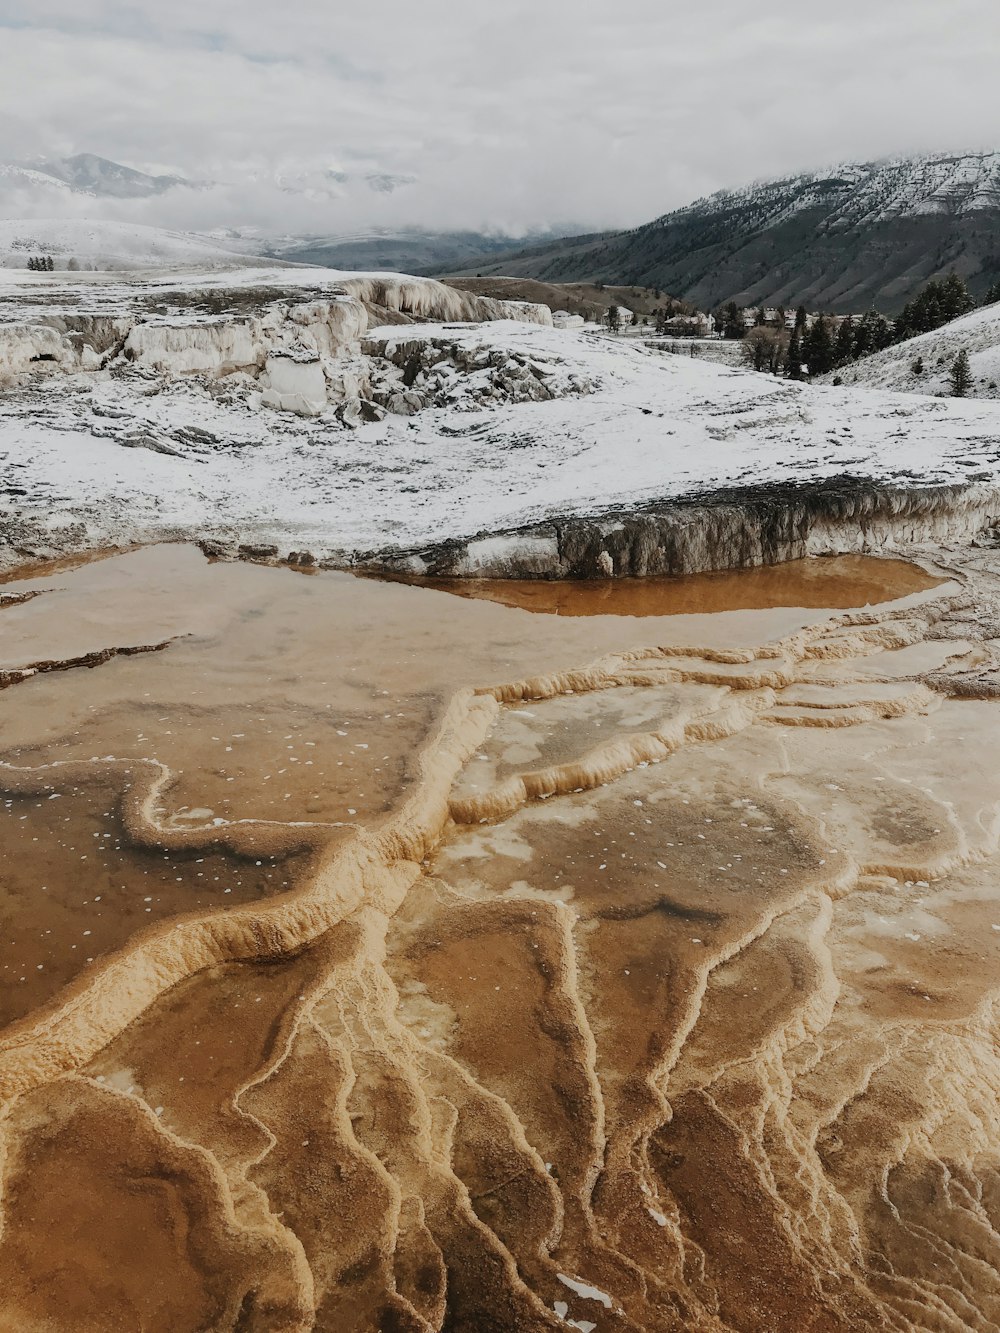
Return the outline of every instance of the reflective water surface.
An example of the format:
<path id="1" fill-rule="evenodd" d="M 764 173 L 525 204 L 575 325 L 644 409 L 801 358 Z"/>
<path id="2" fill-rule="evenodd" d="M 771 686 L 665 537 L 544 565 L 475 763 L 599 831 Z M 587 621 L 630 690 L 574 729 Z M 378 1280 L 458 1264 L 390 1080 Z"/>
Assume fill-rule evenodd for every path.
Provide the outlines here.
<path id="1" fill-rule="evenodd" d="M 1000 587 L 983 560 L 946 584 L 901 561 L 833 560 L 696 580 L 437 588 L 205 561 L 197 550 L 166 545 L 8 582 L 0 612 L 0 869 L 1 1327 L 20 1330 L 539 1330 L 985 1330 L 1000 1322 L 1000 1032 L 999 669 L 993 646 Z"/>

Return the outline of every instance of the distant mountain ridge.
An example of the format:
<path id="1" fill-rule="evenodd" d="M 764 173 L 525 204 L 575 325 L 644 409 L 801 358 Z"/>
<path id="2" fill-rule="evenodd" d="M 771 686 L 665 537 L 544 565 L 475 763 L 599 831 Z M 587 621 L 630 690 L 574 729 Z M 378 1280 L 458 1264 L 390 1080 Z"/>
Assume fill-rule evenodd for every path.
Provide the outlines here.
<path id="1" fill-rule="evenodd" d="M 1000 151 L 891 158 L 869 163 L 845 163 L 825 171 L 799 174 L 717 193 L 632 230 L 569 238 L 511 255 L 478 271 L 556 281 L 600 281 L 655 286 L 706 308 L 727 300 L 807 305 L 839 311 L 858 311 L 874 303 L 890 312 L 899 308 L 928 278 L 956 269 L 979 295 L 1000 276 Z"/>
<path id="2" fill-rule="evenodd" d="M 201 184 L 175 175 L 152 175 L 91 153 L 82 153 L 62 158 L 44 158 L 29 162 L 3 164 L 3 176 L 16 185 L 20 176 L 25 184 L 63 187 L 75 193 L 87 194 L 99 198 L 124 199 L 149 198 L 179 187 L 196 188 Z"/>
<path id="3" fill-rule="evenodd" d="M 710 215 L 727 214 L 735 207 L 745 206 L 766 226 L 816 206 L 829 210 L 828 225 L 845 224 L 907 216 L 936 215 L 959 216 L 1000 207 L 1000 151 L 942 157 L 896 157 L 868 163 L 844 163 L 826 170 L 755 183 L 741 189 L 720 191 L 687 207 L 657 219 L 652 225 L 663 225 L 686 214 Z"/>
<path id="4" fill-rule="evenodd" d="M 266 239 L 258 242 L 257 247 L 262 253 L 293 262 L 316 264 L 348 270 L 405 272 L 417 274 L 431 274 L 452 267 L 497 261 L 500 255 L 523 248 L 524 239 L 466 231 L 432 231 L 420 228 L 401 228 L 396 230 L 372 229 L 353 233 Z"/>
<path id="5" fill-rule="evenodd" d="M 195 180 L 175 174 L 151 174 L 92 153 L 85 152 L 69 156 L 0 163 L 0 184 L 24 188 L 49 188 L 104 199 L 123 200 L 152 198 L 179 189 L 207 189 L 219 182 Z M 264 184 L 284 193 L 333 202 L 355 193 L 364 192 L 386 195 L 415 182 L 416 177 L 375 170 L 352 173 L 329 167 L 302 166 L 293 164 L 273 171 L 251 172 L 244 177 L 247 185 Z"/>

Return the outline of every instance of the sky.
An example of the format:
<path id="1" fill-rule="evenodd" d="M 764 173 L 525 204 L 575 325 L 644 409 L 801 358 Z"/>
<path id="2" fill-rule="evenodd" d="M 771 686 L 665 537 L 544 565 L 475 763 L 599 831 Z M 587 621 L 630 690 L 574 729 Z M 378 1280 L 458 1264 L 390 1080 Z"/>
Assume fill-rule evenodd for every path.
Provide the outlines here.
<path id="1" fill-rule="evenodd" d="M 1000 7 L 995 0 L 670 0 L 356 0 L 24 0 L 0 0 L 0 162 L 91 152 L 144 169 L 176 172 L 214 186 L 121 205 L 7 192 L 0 200 L 6 216 L 69 211 L 177 226 L 242 226 L 340 234 L 373 226 L 484 230 L 509 233 L 635 225 L 719 189 L 778 175 L 899 153 L 1000 146 Z M 406 178 L 388 194 L 370 188 L 371 175 Z"/>

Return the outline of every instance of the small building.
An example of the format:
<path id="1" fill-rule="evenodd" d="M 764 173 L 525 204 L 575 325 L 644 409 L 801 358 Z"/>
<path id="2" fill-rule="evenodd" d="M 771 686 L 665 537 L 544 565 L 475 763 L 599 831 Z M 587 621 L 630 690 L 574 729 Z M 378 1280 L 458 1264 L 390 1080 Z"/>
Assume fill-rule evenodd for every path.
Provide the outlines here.
<path id="1" fill-rule="evenodd" d="M 552 311 L 552 322 L 554 327 L 562 329 L 571 329 L 582 328 L 585 323 L 583 316 L 578 314 L 573 314 L 563 310 Z"/>
<path id="2" fill-rule="evenodd" d="M 747 307 L 742 311 L 744 326 L 748 328 L 757 326 L 762 324 L 769 327 L 778 327 L 782 321 L 781 311 L 776 307 Z"/>
<path id="3" fill-rule="evenodd" d="M 671 336 L 703 338 L 711 336 L 714 331 L 714 319 L 700 310 L 688 315 L 677 315 L 663 322 L 663 331 Z"/>

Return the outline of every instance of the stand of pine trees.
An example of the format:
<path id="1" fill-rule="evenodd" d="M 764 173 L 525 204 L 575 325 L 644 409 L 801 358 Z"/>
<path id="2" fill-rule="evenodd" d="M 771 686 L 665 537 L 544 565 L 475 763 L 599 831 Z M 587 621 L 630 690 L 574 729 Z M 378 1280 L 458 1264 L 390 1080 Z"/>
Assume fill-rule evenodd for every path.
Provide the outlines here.
<path id="1" fill-rule="evenodd" d="M 848 316 L 834 328 L 829 318 L 821 316 L 809 327 L 805 306 L 797 308 L 794 329 L 783 360 L 783 371 L 790 379 L 801 379 L 805 373 L 813 377 L 834 371 L 895 344 L 936 329 L 976 308 L 976 303 L 962 277 L 953 272 L 943 279 L 932 279 L 904 308 L 894 322 L 873 308 L 859 318 Z M 745 327 L 741 309 L 732 301 L 715 313 L 715 330 L 727 339 L 744 339 L 755 331 Z M 982 305 L 1000 303 L 1000 284 L 999 280 L 986 293 Z M 749 353 L 744 359 L 752 365 L 756 358 Z M 756 320 L 760 325 L 763 310 L 761 306 Z M 960 396 L 967 391 L 967 387 L 953 392 Z"/>
<path id="2" fill-rule="evenodd" d="M 895 323 L 894 332 L 894 341 L 898 342 L 936 329 L 975 308 L 976 302 L 969 292 L 964 280 L 953 272 L 945 280 L 932 280 L 904 307 Z"/>
<path id="3" fill-rule="evenodd" d="M 962 278 L 954 273 L 942 280 L 931 280 L 904 308 L 894 323 L 873 308 L 859 320 L 847 319 L 840 324 L 832 350 L 832 361 L 828 362 L 824 338 L 821 334 L 817 350 L 808 340 L 815 336 L 820 320 L 810 331 L 803 343 L 803 356 L 812 376 L 837 369 L 923 333 L 931 331 L 973 310 L 976 304 Z M 996 300 L 1000 301 L 1000 284 L 997 284 Z"/>
<path id="4" fill-rule="evenodd" d="M 52 256 L 31 256 L 28 260 L 27 267 L 29 271 L 46 271 L 50 272 L 54 271 L 54 262 Z"/>

